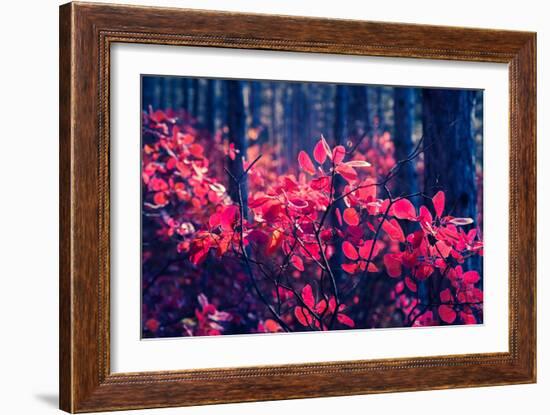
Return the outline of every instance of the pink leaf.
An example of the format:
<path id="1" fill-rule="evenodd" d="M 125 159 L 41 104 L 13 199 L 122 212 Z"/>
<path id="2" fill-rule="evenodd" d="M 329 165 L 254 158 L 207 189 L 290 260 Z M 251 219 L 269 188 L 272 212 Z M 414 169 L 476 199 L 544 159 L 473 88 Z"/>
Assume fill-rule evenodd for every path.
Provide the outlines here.
<path id="1" fill-rule="evenodd" d="M 328 191 L 330 188 L 330 179 L 328 176 L 324 176 L 316 179 L 313 179 L 310 184 L 311 188 L 315 190 L 321 190 Z"/>
<path id="2" fill-rule="evenodd" d="M 315 307 L 315 300 L 313 294 L 311 285 L 307 284 L 303 287 L 301 294 L 302 294 L 302 299 L 307 306 L 311 308 Z"/>
<path id="3" fill-rule="evenodd" d="M 337 316 L 338 321 L 342 324 L 347 326 L 351 328 L 355 327 L 355 324 L 353 320 L 349 317 L 343 314 L 340 314 L 340 312 Z"/>
<path id="4" fill-rule="evenodd" d="M 348 208 L 344 210 L 343 217 L 344 221 L 349 225 L 353 226 L 357 226 L 359 223 L 359 216 L 357 212 L 354 208 Z"/>
<path id="5" fill-rule="evenodd" d="M 341 163 L 345 156 L 346 152 L 345 148 L 343 146 L 339 145 L 334 148 L 332 155 L 332 159 L 334 164 L 337 165 Z"/>
<path id="6" fill-rule="evenodd" d="M 344 254 L 348 259 L 353 260 L 357 260 L 359 257 L 358 253 L 355 247 L 348 241 L 344 241 L 342 244 L 342 249 Z"/>
<path id="7" fill-rule="evenodd" d="M 432 199 L 437 218 L 442 216 L 445 204 L 445 195 L 443 191 L 439 191 Z"/>
<path id="8" fill-rule="evenodd" d="M 342 264 L 341 267 L 345 272 L 349 274 L 353 274 L 357 271 L 358 267 L 358 264 L 356 263 L 344 263 L 346 264 Z"/>
<path id="9" fill-rule="evenodd" d="M 415 282 L 409 277 L 406 277 L 405 279 L 405 283 L 408 288 L 413 292 L 416 292 L 417 290 L 417 286 Z"/>
<path id="10" fill-rule="evenodd" d="M 407 199 L 400 199 L 392 206 L 393 210 L 393 215 L 400 219 L 416 220 L 416 210 L 413 204 Z"/>
<path id="11" fill-rule="evenodd" d="M 456 317 L 456 313 L 451 306 L 447 305 L 440 305 L 438 309 L 438 312 L 441 319 L 445 322 L 449 324 L 453 323 L 455 321 Z"/>
<path id="12" fill-rule="evenodd" d="M 433 220 L 432 216 L 430 212 L 425 206 L 421 206 L 419 210 L 419 215 L 418 219 L 422 222 L 425 223 L 432 224 Z"/>
<path id="13" fill-rule="evenodd" d="M 335 171 L 341 175 L 346 181 L 351 182 L 355 181 L 358 177 L 357 173 L 354 168 L 349 166 L 345 164 L 341 164 L 336 167 Z"/>
<path id="14" fill-rule="evenodd" d="M 370 259 L 374 259 L 379 253 L 383 246 L 383 242 L 377 241 L 373 249 L 372 246 L 374 241 L 372 240 L 367 240 L 359 249 L 359 255 L 364 259 L 368 259 L 372 249 L 372 258 Z"/>
<path id="15" fill-rule="evenodd" d="M 293 255 L 290 261 L 290 262 L 296 269 L 300 271 L 304 271 L 304 264 L 302 258 L 296 255 Z"/>
<path id="16" fill-rule="evenodd" d="M 390 277 L 396 278 L 400 276 L 402 272 L 402 268 L 401 263 L 397 254 L 386 254 L 383 258 L 383 262 Z"/>
<path id="17" fill-rule="evenodd" d="M 234 205 L 230 205 L 225 207 L 221 214 L 221 218 L 220 222 L 223 230 L 228 231 L 233 229 L 233 224 L 237 218 L 239 210 L 238 206 Z"/>
<path id="18" fill-rule="evenodd" d="M 321 138 L 317 143 L 314 148 L 313 154 L 314 158 L 317 162 L 317 163 L 322 164 L 326 161 L 327 156 L 331 155 L 330 154 L 330 148 L 328 148 L 328 145 L 322 136 Z"/>
<path id="19" fill-rule="evenodd" d="M 391 219 L 389 220 L 385 220 L 382 226 L 382 228 L 388 235 L 392 240 L 400 242 L 405 242 L 405 239 L 403 231 L 396 219 Z"/>
<path id="20" fill-rule="evenodd" d="M 468 271 L 463 274 L 463 281 L 468 284 L 473 284 L 477 283 L 480 279 L 480 277 L 477 271 Z"/>
<path id="21" fill-rule="evenodd" d="M 449 288 L 446 289 L 440 292 L 440 298 L 441 302 L 447 303 L 452 301 L 452 294 Z"/>
<path id="22" fill-rule="evenodd" d="M 437 241 L 435 245 L 438 253 L 444 257 L 442 258 L 447 258 L 452 248 L 443 241 Z"/>
<path id="23" fill-rule="evenodd" d="M 276 332 L 281 331 L 281 328 L 279 324 L 273 320 L 271 319 L 267 319 L 264 324 L 265 328 L 268 332 Z"/>
<path id="24" fill-rule="evenodd" d="M 299 155 L 298 156 L 298 162 L 301 169 L 307 173 L 311 175 L 315 175 L 315 168 L 309 156 L 304 151 L 300 151 Z"/>
<path id="25" fill-rule="evenodd" d="M 220 214 L 216 213 L 214 213 L 209 219 L 209 225 L 211 228 L 215 228 L 221 224 L 221 218 Z"/>
<path id="26" fill-rule="evenodd" d="M 295 307 L 294 312 L 295 316 L 300 323 L 301 325 L 306 326 L 306 327 L 310 325 L 312 321 L 312 318 L 309 312 L 306 308 L 300 307 Z"/>
<path id="27" fill-rule="evenodd" d="M 154 203 L 158 206 L 164 206 L 169 203 L 165 193 L 163 192 L 156 192 L 154 196 Z"/>

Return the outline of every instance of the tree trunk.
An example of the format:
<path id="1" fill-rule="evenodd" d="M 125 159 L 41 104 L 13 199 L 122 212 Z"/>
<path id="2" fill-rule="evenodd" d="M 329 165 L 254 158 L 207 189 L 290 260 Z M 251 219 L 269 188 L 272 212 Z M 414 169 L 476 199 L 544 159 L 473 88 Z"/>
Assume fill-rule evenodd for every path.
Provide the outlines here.
<path id="1" fill-rule="evenodd" d="M 426 149 L 424 156 L 425 161 L 424 184 L 425 192 L 431 195 L 440 190 L 444 190 L 446 197 L 446 212 L 454 216 L 476 218 L 477 208 L 477 199 L 475 173 L 475 142 L 472 135 L 472 91 L 465 91 L 430 89 L 424 89 L 422 97 L 423 107 L 423 127 Z"/>
<path id="2" fill-rule="evenodd" d="M 227 82 L 227 117 L 228 137 L 229 143 L 234 145 L 239 152 L 234 160 L 228 159 L 228 170 L 235 178 L 239 178 L 243 172 L 243 166 L 242 159 L 246 154 L 247 145 L 245 132 L 246 118 L 244 107 L 243 93 L 240 81 L 231 80 Z M 238 187 L 233 180 L 229 180 L 229 194 L 234 201 L 238 201 Z M 246 204 L 247 196 L 247 191 L 246 180 L 241 185 L 241 190 L 244 204 Z"/>
<path id="3" fill-rule="evenodd" d="M 211 135 L 214 136 L 216 132 L 216 96 L 215 79 L 207 79 L 206 91 L 205 114 L 205 124 L 206 128 Z"/>
<path id="4" fill-rule="evenodd" d="M 350 99 L 349 122 L 349 134 L 354 144 L 361 140 L 365 134 L 370 133 L 370 121 L 367 86 L 350 86 Z"/>
<path id="5" fill-rule="evenodd" d="M 477 193 L 475 167 L 476 146 L 472 133 L 472 115 L 473 91 L 432 89 L 423 89 L 422 96 L 422 120 L 426 150 L 424 154 L 425 169 L 424 174 L 424 192 L 431 196 L 441 189 L 445 192 L 445 215 L 449 214 L 458 217 L 468 217 L 475 220 L 477 216 Z M 476 256 L 467 260 L 464 266 L 470 269 L 475 269 L 481 271 L 481 259 Z M 435 290 L 428 289 L 430 298 L 434 299 L 437 294 Z"/>
<path id="6" fill-rule="evenodd" d="M 394 126 L 395 132 L 394 136 L 395 156 L 396 161 L 404 160 L 410 155 L 414 148 L 413 139 L 414 92 L 412 88 L 394 88 Z M 417 161 L 414 160 L 403 165 L 399 170 L 396 177 L 393 182 L 393 188 L 395 195 L 404 195 L 418 192 L 418 186 L 416 170 L 415 166 Z"/>

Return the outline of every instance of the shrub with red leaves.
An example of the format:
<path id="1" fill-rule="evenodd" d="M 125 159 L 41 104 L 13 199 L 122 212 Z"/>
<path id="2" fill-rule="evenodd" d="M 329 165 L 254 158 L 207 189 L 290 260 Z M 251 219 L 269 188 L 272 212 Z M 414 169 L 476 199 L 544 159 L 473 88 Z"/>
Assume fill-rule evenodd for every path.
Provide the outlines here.
<path id="1" fill-rule="evenodd" d="M 482 321 L 483 294 L 479 269 L 468 269 L 468 258 L 483 254 L 483 242 L 472 218 L 453 217 L 447 210 L 444 190 L 431 195 L 420 192 L 392 197 L 391 183 L 401 164 L 393 160 L 390 134 L 374 137 L 353 148 L 330 144 L 321 136 L 313 148 L 302 148 L 294 162 L 277 163 L 279 156 L 273 146 L 257 144 L 242 152 L 219 133 L 213 137 L 197 128 L 194 120 L 183 113 L 151 111 L 143 114 L 142 185 L 143 210 L 142 214 L 143 332 L 145 337 L 192 336 L 247 333 L 419 326 L 447 324 L 476 324 Z M 229 159 L 242 161 L 243 174 L 237 177 L 224 169 Z M 419 142 L 413 157 L 421 155 L 423 144 Z M 229 187 L 236 189 L 236 196 L 230 197 Z M 289 165 L 288 171 L 279 171 L 280 165 Z"/>

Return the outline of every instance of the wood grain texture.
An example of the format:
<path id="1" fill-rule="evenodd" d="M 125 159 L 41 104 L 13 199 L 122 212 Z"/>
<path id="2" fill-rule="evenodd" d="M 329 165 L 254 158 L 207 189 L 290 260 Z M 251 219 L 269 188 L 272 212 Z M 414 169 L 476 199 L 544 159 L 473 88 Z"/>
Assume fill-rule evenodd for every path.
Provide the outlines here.
<path id="1" fill-rule="evenodd" d="M 69 413 L 276 399 L 282 399 L 534 382 L 536 377 L 535 295 L 536 291 L 536 37 L 533 33 L 460 28 L 214 12 L 159 8 L 71 3 L 60 8 L 60 407 Z M 509 63 L 510 73 L 510 314 L 509 352 L 501 353 L 328 363 L 309 363 L 280 366 L 137 373 L 110 373 L 109 310 L 109 77 L 110 45 L 116 42 L 200 46 L 473 61 Z"/>

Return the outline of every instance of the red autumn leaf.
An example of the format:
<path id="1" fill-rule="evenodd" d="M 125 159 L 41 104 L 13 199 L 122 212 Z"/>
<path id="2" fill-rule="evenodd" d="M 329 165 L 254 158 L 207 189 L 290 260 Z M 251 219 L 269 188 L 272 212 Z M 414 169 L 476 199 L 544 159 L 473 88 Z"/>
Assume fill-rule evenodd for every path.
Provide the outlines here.
<path id="1" fill-rule="evenodd" d="M 441 302 L 446 303 L 448 303 L 452 301 L 452 294 L 449 288 L 446 289 L 440 292 L 440 298 Z"/>
<path id="2" fill-rule="evenodd" d="M 434 272 L 434 268 L 430 265 L 422 264 L 424 265 L 419 266 L 417 270 L 415 275 L 418 280 L 422 281 L 426 279 Z"/>
<path id="3" fill-rule="evenodd" d="M 316 179 L 313 179 L 310 184 L 311 188 L 315 190 L 323 190 L 328 191 L 330 188 L 330 179 L 327 175 Z"/>
<path id="4" fill-rule="evenodd" d="M 432 199 L 432 200 L 436 214 L 437 217 L 441 217 L 443 213 L 444 209 L 445 201 L 445 195 L 443 191 L 439 191 Z"/>
<path id="5" fill-rule="evenodd" d="M 464 324 L 469 325 L 473 324 L 477 324 L 477 321 L 474 315 L 468 313 L 462 312 L 459 313 L 460 317 Z"/>
<path id="6" fill-rule="evenodd" d="M 433 218 L 430 212 L 425 206 L 421 206 L 419 210 L 419 215 L 418 220 L 424 223 L 426 223 L 430 224 L 433 222 Z"/>
<path id="7" fill-rule="evenodd" d="M 306 327 L 310 325 L 312 321 L 312 318 L 309 312 L 306 308 L 300 307 L 295 307 L 294 312 L 295 316 L 300 323 L 301 325 L 306 326 Z"/>
<path id="8" fill-rule="evenodd" d="M 248 202 L 248 207 L 252 209 L 259 207 L 273 199 L 267 197 L 257 197 L 253 199 L 250 199 Z"/>
<path id="9" fill-rule="evenodd" d="M 311 285 L 307 284 L 306 284 L 301 291 L 302 299 L 304 302 L 308 307 L 313 309 L 315 305 L 315 300 L 313 294 Z"/>
<path id="10" fill-rule="evenodd" d="M 383 261 L 389 276 L 395 278 L 401 276 L 402 270 L 401 262 L 397 254 L 387 254 L 383 256 Z"/>
<path id="11" fill-rule="evenodd" d="M 267 319 L 264 323 L 264 325 L 265 329 L 269 332 L 277 332 L 281 330 L 280 325 L 275 321 L 271 319 Z"/>
<path id="12" fill-rule="evenodd" d="M 353 260 L 357 260 L 359 257 L 358 253 L 355 247 L 348 241 L 344 241 L 342 244 L 342 250 L 344 254 L 348 259 Z"/>
<path id="13" fill-rule="evenodd" d="M 338 321 L 342 324 L 347 326 L 351 328 L 355 327 L 355 324 L 353 320 L 349 317 L 343 314 L 339 313 L 337 316 Z"/>
<path id="14" fill-rule="evenodd" d="M 159 321 L 153 318 L 151 318 L 146 321 L 145 326 L 148 330 L 152 332 L 156 332 L 160 326 L 160 325 Z"/>
<path id="15" fill-rule="evenodd" d="M 359 216 L 357 212 L 354 208 L 348 208 L 344 210 L 343 217 L 344 221 L 349 225 L 353 226 L 357 226 L 359 223 Z"/>
<path id="16" fill-rule="evenodd" d="M 283 234 L 280 230 L 276 229 L 270 234 L 266 248 L 266 254 L 269 254 L 268 255 L 272 254 L 279 248 L 283 241 Z"/>
<path id="17" fill-rule="evenodd" d="M 228 231 L 233 230 L 233 223 L 236 221 L 239 210 L 238 206 L 234 205 L 230 205 L 225 207 L 221 213 L 220 223 L 223 230 Z"/>
<path id="18" fill-rule="evenodd" d="M 298 162 L 301 169 L 307 173 L 311 175 L 315 175 L 315 168 L 308 154 L 301 150 L 298 156 Z"/>
<path id="19" fill-rule="evenodd" d="M 165 193 L 163 192 L 156 192 L 154 196 L 154 204 L 160 207 L 164 206 L 169 203 Z"/>
<path id="20" fill-rule="evenodd" d="M 195 143 L 189 146 L 189 151 L 193 156 L 197 158 L 201 158 L 203 157 L 204 149 L 200 144 Z"/>
<path id="21" fill-rule="evenodd" d="M 382 228 L 388 235 L 392 240 L 400 242 L 405 242 L 405 237 L 402 229 L 396 219 L 388 219 L 390 220 L 385 220 L 383 224 L 382 223 Z"/>
<path id="22" fill-rule="evenodd" d="M 339 164 L 335 169 L 336 172 L 349 182 L 351 182 L 355 181 L 358 177 L 357 173 L 354 168 L 349 166 L 345 164 Z"/>
<path id="23" fill-rule="evenodd" d="M 346 264 L 342 264 L 341 267 L 346 273 L 354 275 L 353 274 L 357 271 L 358 267 L 358 264 L 356 263 L 344 263 Z"/>
<path id="24" fill-rule="evenodd" d="M 317 303 L 314 309 L 314 312 L 318 314 L 321 314 L 326 310 L 327 306 L 327 301 L 323 299 Z"/>
<path id="25" fill-rule="evenodd" d="M 408 288 L 413 292 L 416 292 L 417 290 L 417 286 L 415 282 L 409 277 L 406 277 L 405 279 L 405 283 Z"/>
<path id="26" fill-rule="evenodd" d="M 337 145 L 333 150 L 332 155 L 332 160 L 335 165 L 336 165 L 340 164 L 343 160 L 346 154 L 346 150 L 344 149 L 346 148 L 341 145 Z"/>
<path id="27" fill-rule="evenodd" d="M 369 255 L 371 254 L 371 249 L 372 251 L 372 259 L 376 258 L 383 246 L 383 242 L 377 241 L 374 245 L 374 249 L 373 246 L 374 240 L 367 240 L 359 249 L 359 255 L 364 259 L 369 259 Z"/>
<path id="28" fill-rule="evenodd" d="M 393 215 L 400 219 L 416 220 L 416 210 L 413 204 L 407 199 L 401 199 L 393 204 L 392 209 Z"/>
<path id="29" fill-rule="evenodd" d="M 463 274 L 463 281 L 468 284 L 474 284 L 480 281 L 480 277 L 477 271 L 468 271 Z"/>
<path id="30" fill-rule="evenodd" d="M 443 241 L 437 241 L 435 245 L 439 254 L 443 256 L 443 258 L 447 258 L 452 249 L 448 244 Z"/>
<path id="31" fill-rule="evenodd" d="M 333 235 L 333 233 L 331 229 L 325 229 L 321 231 L 320 236 L 321 240 L 325 242 L 326 242 L 332 239 Z"/>
<path id="32" fill-rule="evenodd" d="M 150 180 L 149 184 L 149 188 L 153 191 L 163 191 L 168 189 L 168 184 L 162 179 L 155 177 Z"/>
<path id="33" fill-rule="evenodd" d="M 317 143 L 314 148 L 313 154 L 314 158 L 317 162 L 317 163 L 322 164 L 326 161 L 326 159 L 330 154 L 330 149 L 327 144 L 323 137 L 321 137 L 321 138 Z"/>
<path id="34" fill-rule="evenodd" d="M 221 224 L 221 215 L 217 213 L 214 213 L 209 219 L 209 224 L 210 228 L 215 228 Z"/>
<path id="35" fill-rule="evenodd" d="M 290 262 L 296 269 L 300 271 L 304 271 L 304 264 L 302 258 L 296 255 L 293 255 L 290 261 Z"/>
<path id="36" fill-rule="evenodd" d="M 456 313 L 452 307 L 448 305 L 440 305 L 438 308 L 438 312 L 441 319 L 445 322 L 449 324 L 453 323 L 455 321 L 456 317 Z"/>

